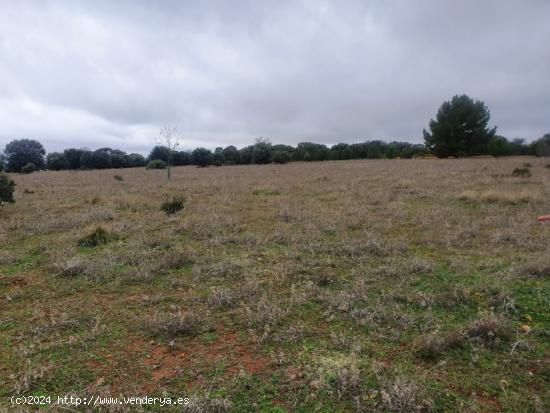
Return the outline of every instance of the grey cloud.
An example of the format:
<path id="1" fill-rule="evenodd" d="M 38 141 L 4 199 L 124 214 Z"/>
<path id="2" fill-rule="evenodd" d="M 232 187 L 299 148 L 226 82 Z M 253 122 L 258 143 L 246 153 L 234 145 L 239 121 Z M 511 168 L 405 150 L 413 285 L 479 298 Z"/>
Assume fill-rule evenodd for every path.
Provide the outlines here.
<path id="1" fill-rule="evenodd" d="M 150 2 L 144 1 L 40 1 L 0 2 L 0 145 L 13 137 L 33 137 L 41 139 L 50 151 L 70 146 L 110 146 L 146 152 L 163 124 L 179 124 L 186 137 L 185 147 L 250 144 L 256 136 L 268 136 L 275 142 L 294 144 L 302 140 L 330 143 L 371 139 L 421 141 L 421 132 L 442 101 L 462 92 L 484 100 L 492 111 L 492 121 L 505 136 L 533 139 L 549 131 L 550 95 L 550 49 L 546 44 L 550 34 L 550 3 L 546 1 L 355 1 L 309 1 L 293 2 L 265 1 Z"/>

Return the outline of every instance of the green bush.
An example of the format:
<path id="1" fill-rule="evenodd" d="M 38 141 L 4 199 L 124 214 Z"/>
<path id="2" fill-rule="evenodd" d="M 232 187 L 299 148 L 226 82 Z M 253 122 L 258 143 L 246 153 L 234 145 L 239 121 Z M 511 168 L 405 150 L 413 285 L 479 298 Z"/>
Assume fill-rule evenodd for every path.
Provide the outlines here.
<path id="1" fill-rule="evenodd" d="M 106 244 L 110 241 L 111 237 L 109 233 L 102 227 L 98 226 L 95 230 L 86 236 L 82 238 L 77 242 L 78 246 L 93 247 Z"/>
<path id="2" fill-rule="evenodd" d="M 161 206 L 161 210 L 165 212 L 167 214 L 173 214 L 183 209 L 184 207 L 184 202 L 183 198 L 179 197 L 174 197 L 164 202 Z"/>
<path id="3" fill-rule="evenodd" d="M 122 176 L 118 175 L 114 175 L 114 179 L 120 182 L 121 182 L 125 179 Z"/>
<path id="4" fill-rule="evenodd" d="M 14 203 L 13 193 L 14 191 L 15 185 L 14 181 L 10 179 L 6 174 L 0 174 L 0 203 Z"/>
<path id="5" fill-rule="evenodd" d="M 167 163 L 159 159 L 156 159 L 151 161 L 147 164 L 146 169 L 166 169 L 167 167 Z"/>
<path id="6" fill-rule="evenodd" d="M 21 172 L 27 174 L 31 173 L 37 170 L 37 169 L 34 163 L 30 163 L 30 162 L 26 164 L 21 168 Z"/>

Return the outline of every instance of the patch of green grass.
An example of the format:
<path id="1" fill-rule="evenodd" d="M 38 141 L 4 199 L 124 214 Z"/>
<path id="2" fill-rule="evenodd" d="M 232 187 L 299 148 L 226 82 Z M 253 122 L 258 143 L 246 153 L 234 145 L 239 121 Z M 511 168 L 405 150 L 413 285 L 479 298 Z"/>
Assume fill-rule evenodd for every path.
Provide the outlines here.
<path id="1" fill-rule="evenodd" d="M 254 195 L 258 195 L 273 196 L 281 195 L 281 192 L 277 190 L 265 189 L 256 189 L 252 191 L 253 196 Z"/>

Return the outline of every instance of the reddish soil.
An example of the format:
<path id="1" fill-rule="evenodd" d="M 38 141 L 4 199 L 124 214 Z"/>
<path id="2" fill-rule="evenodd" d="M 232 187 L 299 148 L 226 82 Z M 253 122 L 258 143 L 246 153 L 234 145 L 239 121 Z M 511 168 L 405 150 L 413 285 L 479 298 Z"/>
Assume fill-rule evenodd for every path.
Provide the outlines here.
<path id="1" fill-rule="evenodd" d="M 203 377 L 204 372 L 213 372 L 219 364 L 224 367 L 217 374 L 218 378 L 226 379 L 236 376 L 242 372 L 248 374 L 261 373 L 267 370 L 270 359 L 260 353 L 257 346 L 248 340 L 239 340 L 235 332 L 218 330 L 218 338 L 212 343 L 206 344 L 197 339 L 193 339 L 184 345 L 177 341 L 173 348 L 165 342 L 159 343 L 145 340 L 136 336 L 126 343 L 125 352 L 133 355 L 132 364 L 138 368 L 134 382 L 140 383 L 142 390 L 149 393 L 176 376 L 187 376 L 186 387 L 191 388 L 205 384 L 208 379 Z M 95 360 L 88 363 L 89 367 L 103 375 L 113 368 L 117 368 L 117 362 L 110 353 L 106 356 L 112 363 L 108 366 L 103 366 Z M 117 380 L 113 386 L 113 390 L 125 386 Z M 146 380 L 146 371 L 150 372 L 151 380 Z"/>
<path id="2" fill-rule="evenodd" d="M 500 412 L 502 411 L 502 407 L 499 401 L 494 397 L 483 397 L 478 395 L 477 400 L 479 404 L 481 409 L 480 412 L 485 413 L 493 413 Z"/>

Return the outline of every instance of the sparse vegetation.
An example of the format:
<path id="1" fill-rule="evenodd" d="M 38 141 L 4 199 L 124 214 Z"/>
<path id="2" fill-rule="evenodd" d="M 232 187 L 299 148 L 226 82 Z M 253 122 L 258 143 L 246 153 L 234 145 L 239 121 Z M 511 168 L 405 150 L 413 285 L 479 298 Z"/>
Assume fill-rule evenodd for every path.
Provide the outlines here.
<path id="1" fill-rule="evenodd" d="M 509 321 L 504 316 L 495 314 L 489 314 L 483 316 L 480 318 L 473 321 L 466 326 L 464 332 L 469 339 L 479 341 L 485 344 L 492 344 L 511 341 L 514 333 Z"/>
<path id="2" fill-rule="evenodd" d="M 178 311 L 165 313 L 157 312 L 145 318 L 144 322 L 147 330 L 152 334 L 156 336 L 165 336 L 171 338 L 173 338 L 184 335 L 196 335 L 205 324 L 204 318 L 200 316 L 197 312 Z"/>
<path id="3" fill-rule="evenodd" d="M 404 413 L 423 412 L 428 412 L 432 410 L 433 402 L 430 398 L 427 397 L 418 385 L 403 377 L 398 377 L 392 382 L 387 384 L 381 391 L 381 396 L 382 406 L 392 412 Z"/>
<path id="4" fill-rule="evenodd" d="M 531 177 L 531 172 L 529 168 L 530 167 L 524 167 L 520 168 L 515 168 L 512 173 L 512 176 L 517 177 L 521 177 L 525 178 L 527 177 Z"/>
<path id="5" fill-rule="evenodd" d="M 483 191 L 465 191 L 460 194 L 459 199 L 463 200 L 483 202 L 494 203 L 515 204 L 536 201 L 540 197 L 534 192 L 525 190 L 521 191 L 512 191 L 490 190 L 485 190 Z"/>
<path id="6" fill-rule="evenodd" d="M 17 182 L 16 204 L 0 207 L 0 342 L 5 344 L 0 352 L 1 394 L 57 394 L 64 389 L 82 389 L 104 395 L 184 395 L 191 398 L 189 406 L 164 406 L 166 412 L 339 411 L 406 412 L 429 411 L 547 411 L 550 403 L 543 390 L 548 387 L 549 275 L 550 228 L 535 219 L 550 203 L 544 158 L 295 162 L 277 166 L 235 166 L 218 168 L 172 167 L 172 179 L 144 170 L 50 171 L 10 177 Z M 184 210 L 166 217 L 160 206 L 167 196 L 181 197 Z M 300 146 L 301 156 L 318 159 L 327 153 L 313 144 Z M 527 161 L 535 179 L 515 179 L 510 172 Z M 220 152 L 225 162 L 240 154 L 237 148 Z M 362 148 L 338 147 L 342 159 Z M 10 406 L 0 397 L 0 410 Z M 377 156 L 373 145 L 369 156 Z"/>

